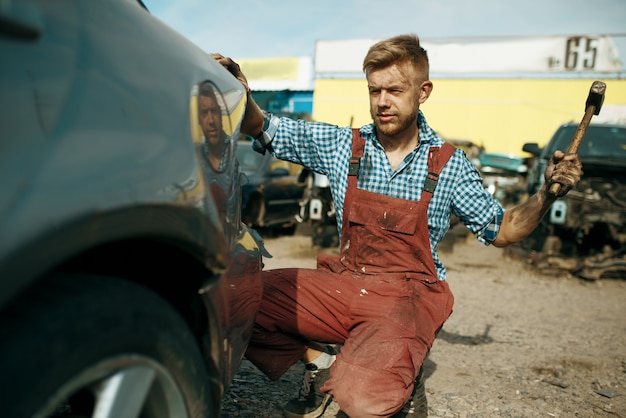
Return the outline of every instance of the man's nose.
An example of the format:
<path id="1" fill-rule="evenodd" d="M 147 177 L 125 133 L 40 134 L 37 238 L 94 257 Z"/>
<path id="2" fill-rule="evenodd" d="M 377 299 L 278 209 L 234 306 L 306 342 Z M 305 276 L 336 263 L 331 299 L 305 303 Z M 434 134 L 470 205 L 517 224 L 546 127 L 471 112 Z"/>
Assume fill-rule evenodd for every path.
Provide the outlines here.
<path id="1" fill-rule="evenodd" d="M 378 97 L 377 101 L 377 105 L 380 107 L 388 107 L 389 103 L 388 97 L 389 98 L 388 94 L 384 91 L 381 91 Z"/>

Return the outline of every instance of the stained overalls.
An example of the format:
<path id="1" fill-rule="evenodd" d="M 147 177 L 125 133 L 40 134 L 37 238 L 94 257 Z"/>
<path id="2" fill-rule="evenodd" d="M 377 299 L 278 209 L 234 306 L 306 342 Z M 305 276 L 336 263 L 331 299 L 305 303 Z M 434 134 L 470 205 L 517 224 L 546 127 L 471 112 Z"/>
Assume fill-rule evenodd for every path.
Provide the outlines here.
<path id="1" fill-rule="evenodd" d="M 263 298 L 246 357 L 271 379 L 276 380 L 303 356 L 309 341 L 343 344 L 331 369 L 331 376 L 321 390 L 330 393 L 345 413 L 352 417 L 389 416 L 401 409 L 411 395 L 414 381 L 439 330 L 452 311 L 453 297 L 446 282 L 438 279 L 430 248 L 427 217 L 428 207 L 440 172 L 454 150 L 452 145 L 430 148 L 428 166 L 429 173 L 419 202 L 380 195 L 356 188 L 360 157 L 363 153 L 365 142 L 355 128 L 353 132 L 353 150 L 344 205 L 344 218 L 339 256 L 319 255 L 316 269 L 289 268 L 265 271 L 263 275 Z"/>

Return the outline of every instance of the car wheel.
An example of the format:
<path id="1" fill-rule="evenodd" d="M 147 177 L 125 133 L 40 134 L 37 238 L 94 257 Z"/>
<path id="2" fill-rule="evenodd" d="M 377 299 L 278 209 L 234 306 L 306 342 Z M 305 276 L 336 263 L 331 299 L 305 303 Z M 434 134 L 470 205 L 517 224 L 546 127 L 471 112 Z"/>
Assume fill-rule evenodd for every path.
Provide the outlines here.
<path id="1" fill-rule="evenodd" d="M 29 291 L 3 313 L 0 322 L 0 361 L 2 373 L 0 381 L 3 416 L 21 417 L 184 418 L 208 417 L 217 410 L 209 384 L 210 380 L 196 340 L 181 316 L 161 297 L 134 283 L 110 278 L 77 276 L 65 276 L 55 278 Z"/>

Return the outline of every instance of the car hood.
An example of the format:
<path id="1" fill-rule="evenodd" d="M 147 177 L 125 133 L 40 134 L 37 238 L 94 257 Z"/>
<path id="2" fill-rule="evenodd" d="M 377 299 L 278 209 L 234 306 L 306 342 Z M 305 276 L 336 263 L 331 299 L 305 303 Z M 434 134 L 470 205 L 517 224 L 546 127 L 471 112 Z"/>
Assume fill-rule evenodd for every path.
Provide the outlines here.
<path id="1" fill-rule="evenodd" d="M 600 174 L 609 176 L 617 174 L 626 175 L 626 159 L 607 156 L 598 157 L 597 155 L 593 157 L 579 157 L 583 166 L 584 176 L 592 175 L 596 176 Z"/>

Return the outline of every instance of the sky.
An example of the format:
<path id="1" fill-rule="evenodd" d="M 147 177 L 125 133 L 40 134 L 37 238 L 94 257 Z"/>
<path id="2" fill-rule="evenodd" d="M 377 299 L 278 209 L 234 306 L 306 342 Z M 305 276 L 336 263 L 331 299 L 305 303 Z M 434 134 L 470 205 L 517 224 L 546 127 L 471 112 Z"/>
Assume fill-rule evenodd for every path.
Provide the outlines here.
<path id="1" fill-rule="evenodd" d="M 314 57 L 316 41 L 358 38 L 381 39 L 404 33 L 416 33 L 423 41 L 460 40 L 482 40 L 486 37 L 495 40 L 503 37 L 565 35 L 612 35 L 624 68 L 626 64 L 626 0 L 430 0 L 315 0 L 309 1 L 281 0 L 143 0 L 151 13 L 209 53 L 216 52 L 238 59 L 308 56 Z"/>

